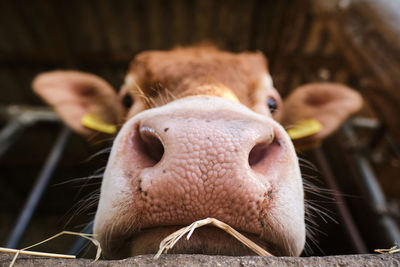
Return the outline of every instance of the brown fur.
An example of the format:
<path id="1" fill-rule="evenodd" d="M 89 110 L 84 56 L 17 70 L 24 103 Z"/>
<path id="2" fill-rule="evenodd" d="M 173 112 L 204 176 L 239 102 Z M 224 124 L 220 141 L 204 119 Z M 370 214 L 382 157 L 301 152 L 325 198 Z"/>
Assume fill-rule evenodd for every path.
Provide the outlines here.
<path id="1" fill-rule="evenodd" d="M 131 65 L 129 73 L 134 73 L 138 80 L 139 85 L 146 95 L 153 97 L 155 96 L 155 90 L 165 88 L 169 90 L 178 98 L 199 94 L 220 96 L 224 93 L 217 89 L 222 87 L 227 88 L 235 95 L 239 98 L 242 104 L 250 106 L 252 102 L 251 96 L 256 87 L 260 77 L 263 73 L 267 73 L 266 60 L 264 56 L 260 53 L 251 53 L 247 52 L 239 54 L 234 54 L 220 51 L 211 46 L 197 46 L 188 48 L 180 48 L 170 51 L 152 51 L 144 52 L 136 56 Z M 205 86 L 207 85 L 220 85 L 218 86 Z"/>

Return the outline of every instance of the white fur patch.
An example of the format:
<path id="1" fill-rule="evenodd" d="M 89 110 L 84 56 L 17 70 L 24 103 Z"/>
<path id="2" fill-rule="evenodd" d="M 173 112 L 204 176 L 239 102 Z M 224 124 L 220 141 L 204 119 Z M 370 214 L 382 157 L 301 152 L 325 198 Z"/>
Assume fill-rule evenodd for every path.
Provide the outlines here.
<path id="1" fill-rule="evenodd" d="M 273 81 L 271 75 L 267 74 L 264 74 L 261 79 L 260 86 L 261 87 L 269 88 L 273 88 Z"/>

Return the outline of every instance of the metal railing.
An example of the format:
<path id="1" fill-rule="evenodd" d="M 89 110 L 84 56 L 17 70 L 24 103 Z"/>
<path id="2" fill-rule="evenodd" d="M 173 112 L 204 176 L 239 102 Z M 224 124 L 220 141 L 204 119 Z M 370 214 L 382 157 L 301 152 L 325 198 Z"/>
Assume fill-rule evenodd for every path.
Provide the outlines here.
<path id="1" fill-rule="evenodd" d="M 354 129 L 354 127 L 364 127 L 373 129 L 377 128 L 379 124 L 371 120 L 364 120 L 358 118 L 349 122 L 345 123 L 341 130 L 352 149 L 348 150 L 346 156 L 356 163 L 354 167 L 357 171 L 357 184 L 363 191 L 370 204 L 370 208 L 374 211 L 385 235 L 386 239 L 394 243 L 400 241 L 399 229 L 395 221 L 389 214 L 385 197 L 380 187 L 369 160 L 360 149 Z M 22 209 L 7 241 L 6 246 L 10 248 L 16 248 L 21 240 L 44 192 L 50 181 L 68 143 L 71 133 L 69 129 L 64 126 L 60 129 L 59 134 L 55 142 Z M 39 122 L 49 122 L 60 123 L 58 116 L 48 108 L 21 106 L 9 106 L 5 107 L 0 107 L 0 116 L 5 118 L 6 122 L 5 126 L 0 130 L 0 159 L 25 130 Z M 344 200 L 340 196 L 340 194 L 336 194 L 336 199 L 338 211 L 353 245 L 355 249 L 358 253 L 366 253 L 367 249 L 360 233 Z M 340 190 L 336 182 L 332 171 L 322 148 L 318 148 L 313 151 L 322 174 L 325 178 L 329 187 L 336 191 Z M 74 254 L 78 254 L 86 244 L 85 240 L 80 239 L 70 248 L 70 253 Z M 92 232 L 92 224 L 90 224 L 82 231 L 87 232 Z"/>

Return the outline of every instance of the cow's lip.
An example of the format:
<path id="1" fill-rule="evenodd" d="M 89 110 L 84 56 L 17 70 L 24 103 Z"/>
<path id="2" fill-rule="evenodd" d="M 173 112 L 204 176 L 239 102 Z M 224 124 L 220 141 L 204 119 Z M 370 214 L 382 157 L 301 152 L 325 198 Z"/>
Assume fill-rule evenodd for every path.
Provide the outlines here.
<path id="1" fill-rule="evenodd" d="M 205 226 L 194 231 L 189 241 L 186 241 L 186 236 L 182 237 L 174 247 L 168 251 L 168 254 L 199 254 L 214 255 L 237 256 L 245 256 L 256 255 L 255 253 L 233 237 L 222 230 L 214 227 Z M 118 259 L 126 258 L 132 256 L 147 254 L 154 254 L 158 251 L 160 242 L 166 237 L 177 230 L 186 226 L 161 226 L 157 227 L 147 228 L 133 233 L 128 236 L 123 236 L 116 234 L 122 238 L 114 236 L 106 246 L 102 248 L 104 254 L 107 258 Z M 262 238 L 255 234 L 239 231 L 241 233 L 271 254 L 275 256 L 287 256 L 288 252 L 285 248 L 284 244 L 275 244 L 266 238 Z M 223 245 L 229 243 L 234 251 L 224 251 Z M 208 243 L 206 242 L 213 242 L 208 251 L 200 246 Z M 186 242 L 186 247 L 179 246 L 180 242 Z M 215 239 L 211 240 L 206 237 L 205 236 L 209 235 Z M 215 247 L 221 247 L 216 250 Z"/>

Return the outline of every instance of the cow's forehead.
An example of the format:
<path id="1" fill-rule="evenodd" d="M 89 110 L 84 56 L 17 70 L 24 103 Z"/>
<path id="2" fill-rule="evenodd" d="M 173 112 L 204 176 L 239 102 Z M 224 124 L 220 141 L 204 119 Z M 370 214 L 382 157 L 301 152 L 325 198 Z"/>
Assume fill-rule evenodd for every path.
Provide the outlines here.
<path id="1" fill-rule="evenodd" d="M 210 84 L 220 84 L 230 89 L 242 101 L 246 102 L 263 74 L 268 74 L 266 60 L 262 53 L 256 52 L 255 53 L 249 52 L 235 54 L 227 52 L 223 52 L 213 47 L 207 46 L 197 46 L 188 48 L 179 48 L 169 51 L 149 51 L 138 54 L 131 63 L 129 74 L 134 74 L 139 85 L 147 95 L 151 95 L 160 88 L 166 88 L 177 96 L 188 94 L 195 87 Z"/>

